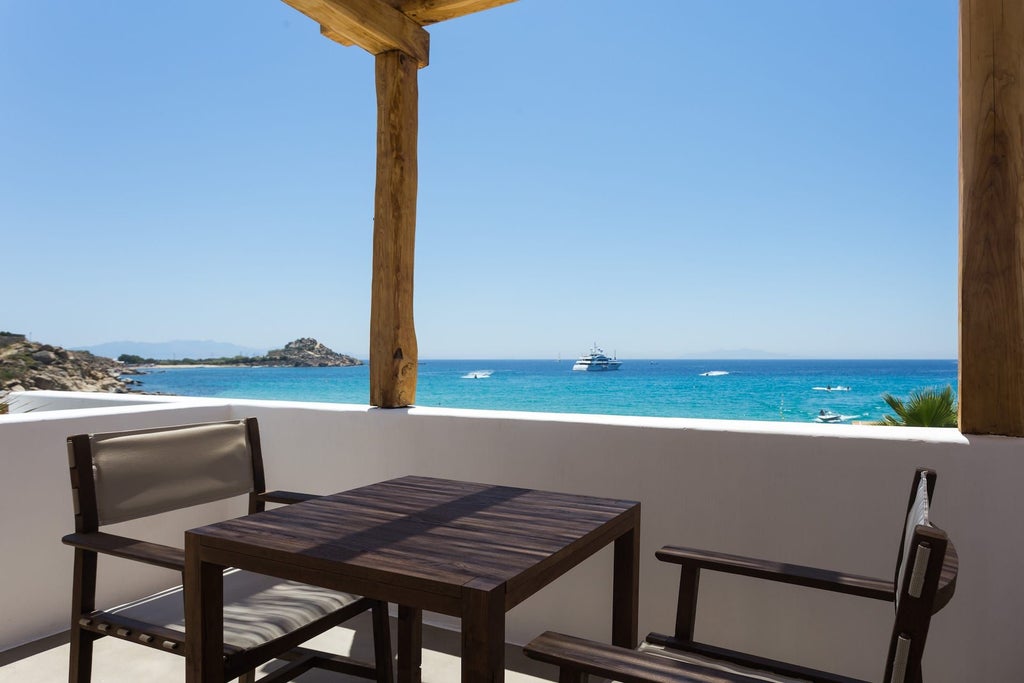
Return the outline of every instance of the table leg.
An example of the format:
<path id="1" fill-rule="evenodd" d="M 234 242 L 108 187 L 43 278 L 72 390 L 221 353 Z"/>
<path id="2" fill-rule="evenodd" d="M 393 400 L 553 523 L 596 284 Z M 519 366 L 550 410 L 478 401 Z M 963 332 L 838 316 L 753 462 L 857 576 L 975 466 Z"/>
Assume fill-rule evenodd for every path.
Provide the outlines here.
<path id="1" fill-rule="evenodd" d="M 479 590 L 467 586 L 463 588 L 462 639 L 461 659 L 462 663 L 462 683 L 504 683 L 505 600 L 504 586 L 489 590 Z"/>
<path id="2" fill-rule="evenodd" d="M 398 683 L 420 683 L 421 679 L 422 645 L 422 609 L 398 605 L 398 631 L 397 636 L 398 664 Z"/>
<path id="3" fill-rule="evenodd" d="M 223 567 L 201 561 L 199 541 L 186 532 L 185 552 L 184 591 L 186 631 L 185 643 L 186 665 L 186 683 L 208 683 L 214 681 L 220 683 L 224 680 L 223 637 Z"/>
<path id="4" fill-rule="evenodd" d="M 638 514 L 636 524 L 632 530 L 616 539 L 614 546 L 614 560 L 612 632 L 612 644 L 631 649 L 636 648 L 638 636 L 639 564 L 639 542 L 640 534 Z"/>

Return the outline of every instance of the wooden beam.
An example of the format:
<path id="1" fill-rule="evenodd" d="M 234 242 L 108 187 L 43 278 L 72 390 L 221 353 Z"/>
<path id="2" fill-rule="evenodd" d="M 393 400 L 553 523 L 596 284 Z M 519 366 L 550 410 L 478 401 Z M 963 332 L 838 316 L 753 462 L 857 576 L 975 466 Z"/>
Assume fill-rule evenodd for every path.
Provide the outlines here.
<path id="1" fill-rule="evenodd" d="M 375 196 L 370 344 L 370 404 L 387 408 L 408 406 L 415 402 L 418 354 L 413 317 L 413 276 L 417 189 L 418 85 L 417 64 L 413 58 L 397 50 L 378 54 L 376 58 L 377 119 L 377 170 Z"/>
<path id="2" fill-rule="evenodd" d="M 351 47 L 355 45 L 353 42 L 346 37 L 334 31 L 328 26 L 320 25 L 320 31 L 323 36 L 346 47 Z"/>
<path id="3" fill-rule="evenodd" d="M 441 21 L 447 20 L 482 11 L 510 3 L 517 0 L 384 0 L 420 25 L 427 25 Z"/>
<path id="4" fill-rule="evenodd" d="M 960 329 L 959 384 L 960 428 L 963 433 L 1024 436 L 1024 4 L 1016 0 L 960 0 Z"/>
<path id="5" fill-rule="evenodd" d="M 356 45 L 375 55 L 394 50 L 399 50 L 416 59 L 420 67 L 425 67 L 429 60 L 429 34 L 416 22 L 383 0 L 282 0 L 320 24 L 322 34 L 345 45 Z"/>

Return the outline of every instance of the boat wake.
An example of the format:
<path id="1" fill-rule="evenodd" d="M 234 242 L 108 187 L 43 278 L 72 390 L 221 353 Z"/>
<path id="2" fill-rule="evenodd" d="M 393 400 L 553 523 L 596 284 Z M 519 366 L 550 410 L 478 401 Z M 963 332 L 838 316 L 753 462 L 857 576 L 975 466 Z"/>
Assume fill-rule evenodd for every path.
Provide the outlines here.
<path id="1" fill-rule="evenodd" d="M 862 417 L 860 414 L 849 415 L 843 414 L 837 414 L 830 411 L 821 411 L 814 419 L 815 422 L 829 424 L 838 424 L 843 423 Z"/>
<path id="2" fill-rule="evenodd" d="M 493 374 L 493 370 L 478 370 L 476 371 L 472 371 L 466 374 L 461 376 L 462 379 L 480 379 L 489 378 Z"/>
<path id="3" fill-rule="evenodd" d="M 722 376 L 731 374 L 727 371 L 715 370 L 713 371 L 709 371 L 701 373 L 700 372 L 700 376 Z"/>
<path id="4" fill-rule="evenodd" d="M 813 390 L 818 391 L 850 391 L 852 387 L 846 386 L 839 385 L 835 386 L 825 386 L 823 387 L 819 386 L 813 387 Z"/>

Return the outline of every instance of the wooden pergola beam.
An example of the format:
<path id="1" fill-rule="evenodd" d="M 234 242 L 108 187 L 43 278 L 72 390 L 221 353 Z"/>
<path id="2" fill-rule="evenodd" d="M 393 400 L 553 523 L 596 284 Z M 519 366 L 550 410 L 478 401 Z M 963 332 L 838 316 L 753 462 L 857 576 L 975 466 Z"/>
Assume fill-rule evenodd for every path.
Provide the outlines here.
<path id="1" fill-rule="evenodd" d="M 320 24 L 322 34 L 344 45 L 356 45 L 375 55 L 394 50 L 400 51 L 414 58 L 420 67 L 425 67 L 429 61 L 429 34 L 415 21 L 384 0 L 282 0 L 287 4 Z"/>
<path id="2" fill-rule="evenodd" d="M 513 2 L 518 0 L 380 0 L 418 25 L 424 26 L 482 11 Z M 309 12 L 300 10 L 321 24 L 321 33 L 326 37 L 345 46 L 359 45 L 375 54 L 379 53 L 356 41 L 348 31 L 347 22 L 339 22 L 326 11 L 321 8 L 312 8 Z M 283 0 L 298 9 L 296 3 L 304 0 Z M 392 49 L 402 49 L 396 42 Z M 426 66 L 426 62 L 421 62 L 420 66 Z M 374 42 L 375 46 L 379 47 L 379 42 Z"/>
<path id="3" fill-rule="evenodd" d="M 516 1 L 517 0 L 384 0 L 420 25 L 427 25 L 459 17 L 493 8 Z"/>
<path id="4" fill-rule="evenodd" d="M 1024 436 L 1024 2 L 1002 0 L 960 0 L 960 270 L 959 426 L 962 433 Z"/>

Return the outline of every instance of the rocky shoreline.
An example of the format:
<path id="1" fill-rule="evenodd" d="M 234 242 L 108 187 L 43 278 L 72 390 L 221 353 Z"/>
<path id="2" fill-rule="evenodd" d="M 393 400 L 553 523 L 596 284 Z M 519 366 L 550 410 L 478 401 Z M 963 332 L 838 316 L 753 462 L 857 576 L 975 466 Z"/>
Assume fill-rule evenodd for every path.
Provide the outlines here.
<path id="1" fill-rule="evenodd" d="M 115 393 L 128 393 L 135 380 L 125 379 L 121 376 L 135 373 L 113 359 L 97 356 L 85 351 L 70 351 L 61 347 L 29 341 L 22 335 L 0 334 L 0 395 L 13 391 L 41 390 L 80 391 Z"/>
<path id="2" fill-rule="evenodd" d="M 0 332 L 0 398 L 12 391 L 48 390 L 118 393 L 145 392 L 138 387 L 144 383 L 130 376 L 146 374 L 146 368 L 159 366 L 159 362 L 128 363 L 104 357 L 84 351 L 70 351 L 61 347 L 30 341 L 23 335 Z M 351 356 L 335 352 L 313 338 L 300 338 L 262 356 L 240 359 L 205 359 L 211 367 L 249 366 L 272 367 L 341 367 L 363 365 L 362 361 Z M 206 364 L 201 360 L 194 363 L 176 363 L 167 367 L 201 367 Z"/>

